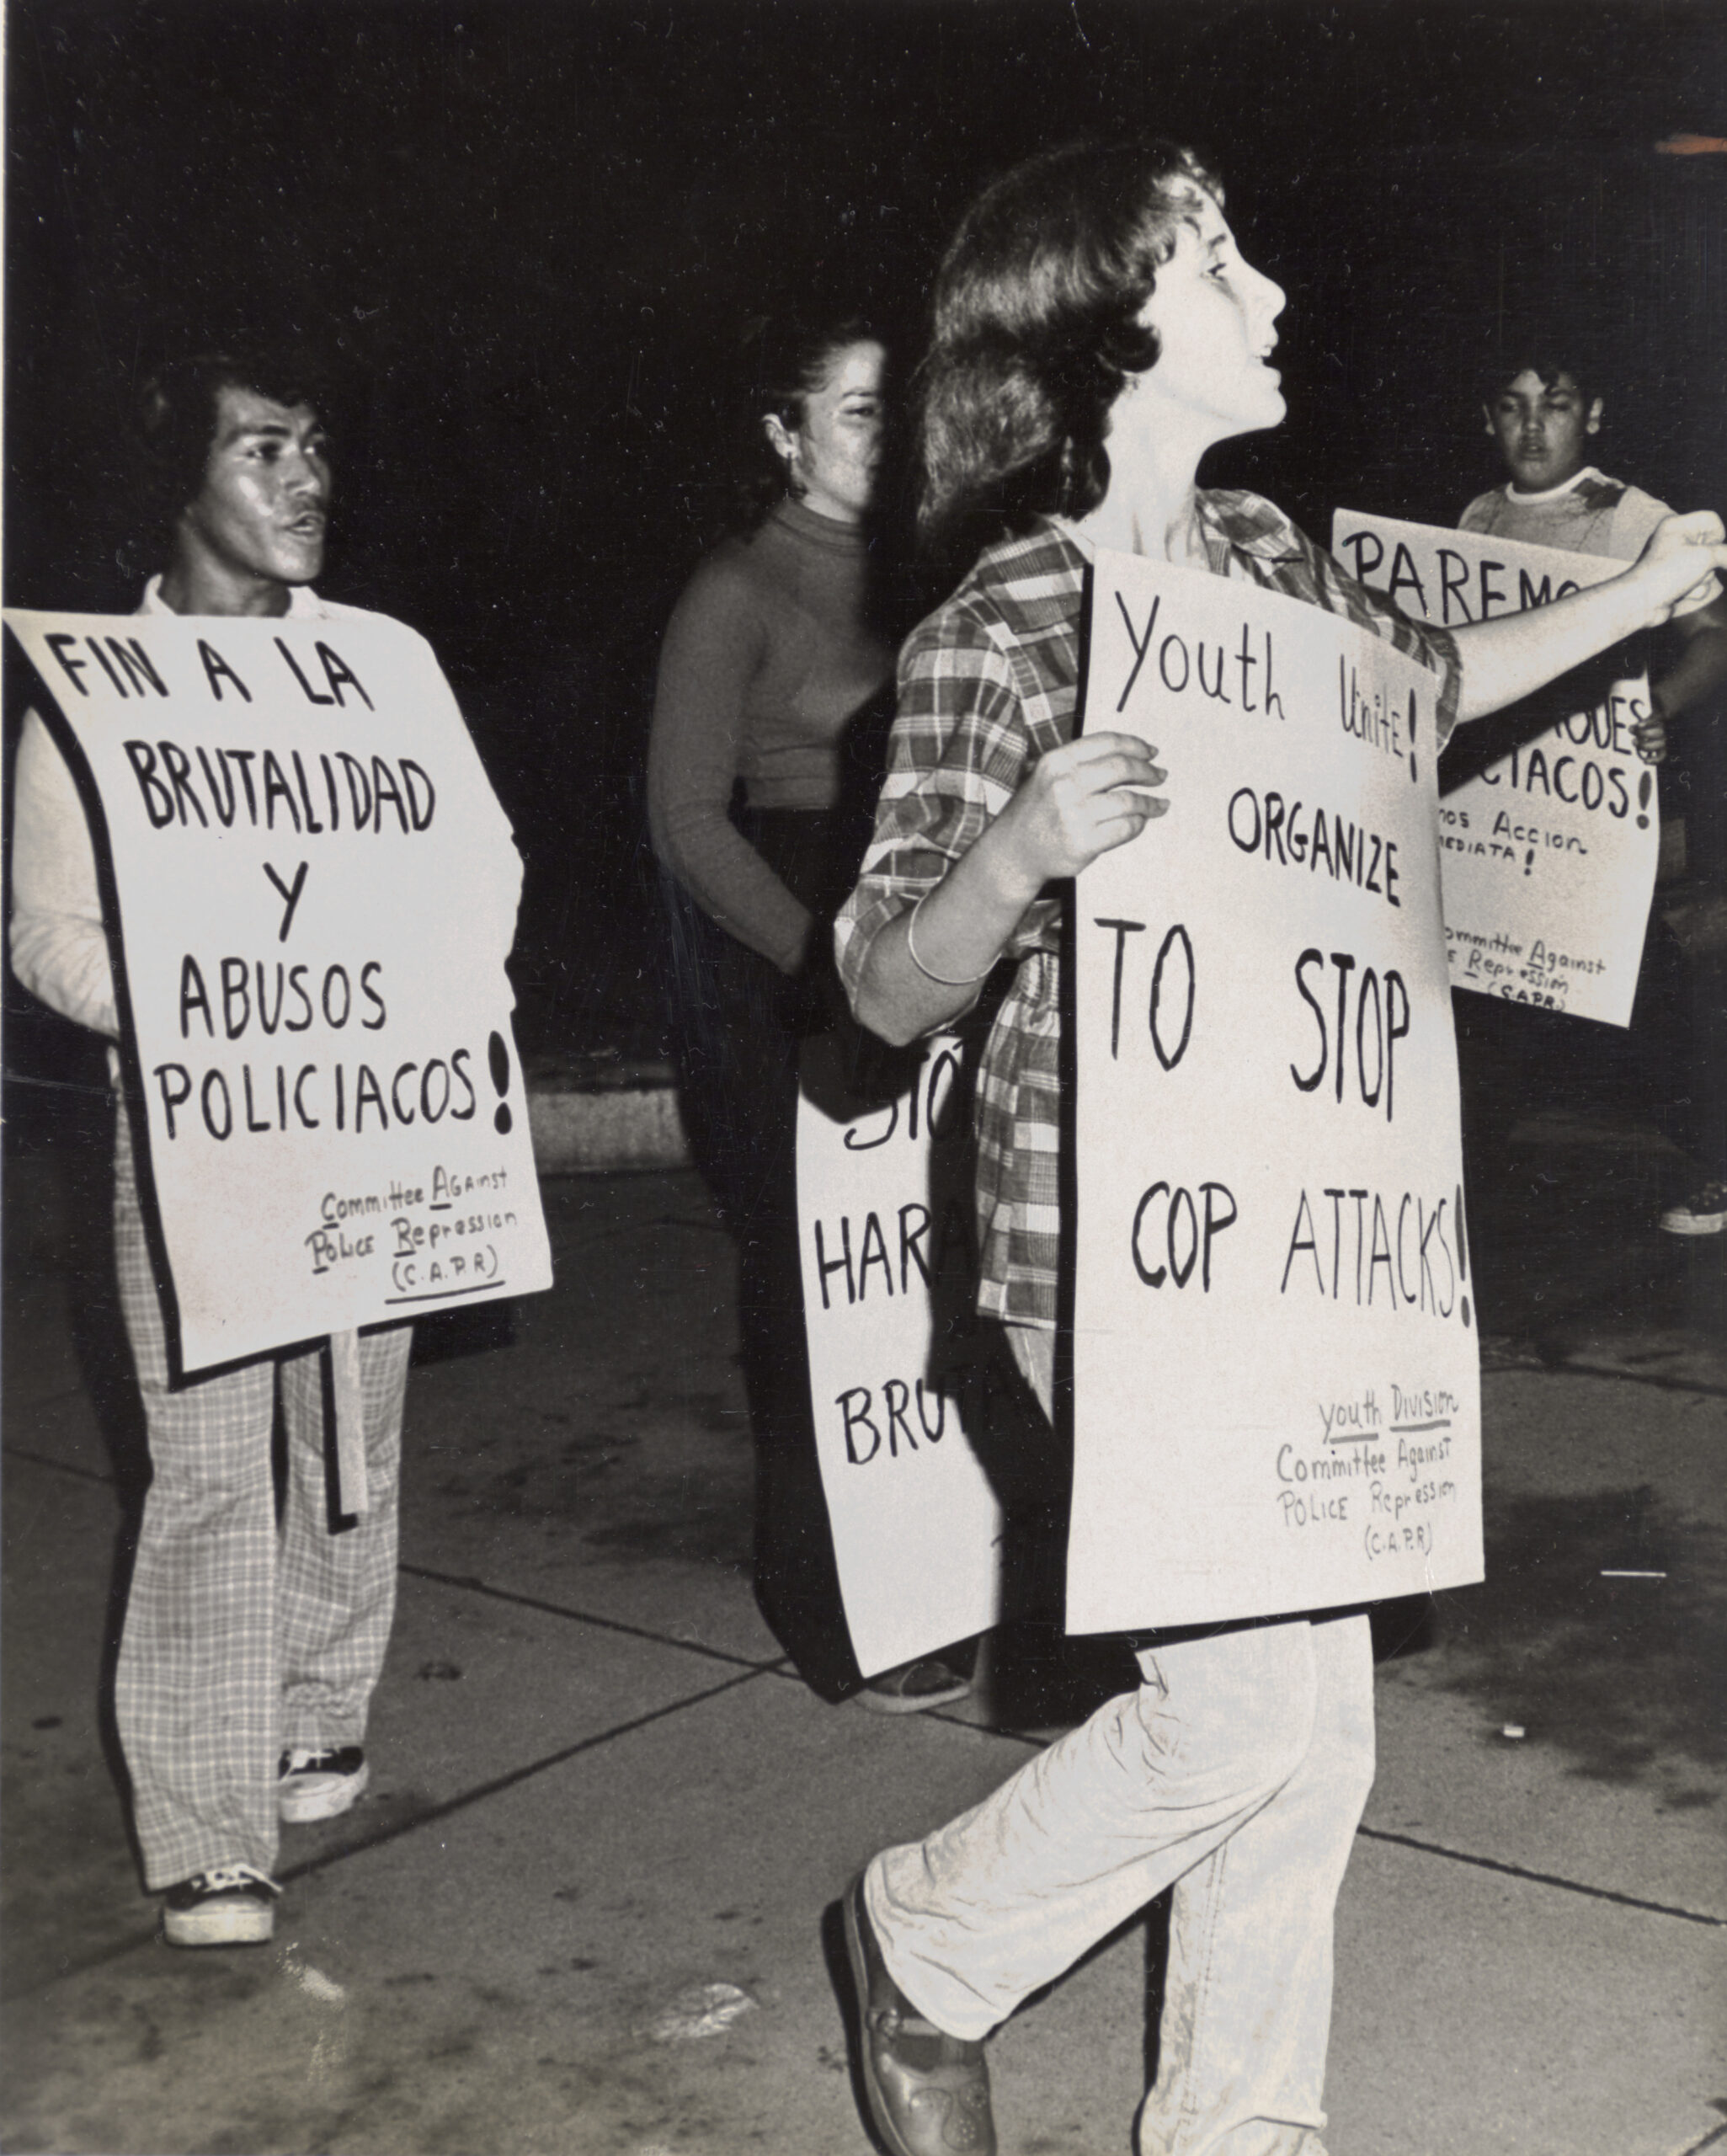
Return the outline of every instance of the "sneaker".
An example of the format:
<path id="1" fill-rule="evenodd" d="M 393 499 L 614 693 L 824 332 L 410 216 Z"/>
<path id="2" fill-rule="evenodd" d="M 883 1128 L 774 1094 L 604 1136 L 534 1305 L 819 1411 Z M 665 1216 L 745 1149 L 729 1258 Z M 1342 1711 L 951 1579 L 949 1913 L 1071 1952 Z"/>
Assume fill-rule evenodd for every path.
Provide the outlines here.
<path id="1" fill-rule="evenodd" d="M 366 1788 L 369 1772 L 362 1748 L 356 1746 L 318 1750 L 297 1747 L 282 1753 L 279 1771 L 279 1815 L 284 1823 L 304 1823 L 336 1817 L 349 1808 Z"/>
<path id="2" fill-rule="evenodd" d="M 267 1875 L 248 1864 L 237 1863 L 211 1866 L 168 1890 L 163 1907 L 163 1933 L 168 1943 L 188 1948 L 266 1943 L 273 1937 L 274 1902 L 282 1891 Z"/>
<path id="3" fill-rule="evenodd" d="M 869 1679 L 856 1696 L 861 1707 L 878 1714 L 902 1715 L 925 1711 L 954 1703 L 968 1695 L 972 1681 L 935 1657 L 925 1657 L 899 1666 Z"/>
<path id="4" fill-rule="evenodd" d="M 1727 1184 L 1711 1180 L 1682 1202 L 1667 1209 L 1660 1215 L 1660 1229 L 1671 1234 L 1692 1236 L 1720 1234 L 1727 1225 Z"/>

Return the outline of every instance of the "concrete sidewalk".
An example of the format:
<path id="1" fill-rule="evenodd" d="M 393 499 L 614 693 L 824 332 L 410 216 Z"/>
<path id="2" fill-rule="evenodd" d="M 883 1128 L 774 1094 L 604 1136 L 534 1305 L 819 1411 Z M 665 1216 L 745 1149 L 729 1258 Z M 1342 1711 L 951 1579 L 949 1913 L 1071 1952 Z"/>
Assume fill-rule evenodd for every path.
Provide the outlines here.
<path id="1" fill-rule="evenodd" d="M 112 1334 L 95 1152 L 62 1146 L 11 1162 L 3 1697 L 7 2150 L 510 2156 L 838 2156 L 863 2149 L 823 1912 L 875 1847 L 936 1824 L 1018 1764 L 1031 1739 L 981 1724 L 985 1707 L 895 1721 L 822 1705 L 786 1669 L 748 1588 L 751 1451 L 733 1352 L 731 1251 L 688 1171 L 554 1179 L 545 1187 L 559 1284 L 514 1310 L 514 1337 L 421 1364 L 410 1385 L 400 1614 L 370 1732 L 373 1792 L 345 1819 L 286 1834 L 277 1941 L 269 1949 L 188 1955 L 161 1945 L 133 1865 L 104 1719 L 111 1565 L 138 1459 Z M 1727 1731 L 1721 1678 L 1727 1592 L 1727 1364 L 1719 1329 L 1727 1240 L 1676 1246 L 1647 1229 L 1634 1138 L 1545 1129 L 1521 1135 L 1532 1195 L 1474 1235 L 1505 1254 L 1488 1322 L 1489 1586 L 1441 1598 L 1427 1646 L 1381 1669 L 1381 1774 L 1342 1897 L 1328 2143 L 1336 2156 L 1665 2156 L 1727 2144 Z M 1156 1961 L 1136 1924 L 1016 2017 L 991 2047 L 1005 2156 L 1127 2151 Z"/>

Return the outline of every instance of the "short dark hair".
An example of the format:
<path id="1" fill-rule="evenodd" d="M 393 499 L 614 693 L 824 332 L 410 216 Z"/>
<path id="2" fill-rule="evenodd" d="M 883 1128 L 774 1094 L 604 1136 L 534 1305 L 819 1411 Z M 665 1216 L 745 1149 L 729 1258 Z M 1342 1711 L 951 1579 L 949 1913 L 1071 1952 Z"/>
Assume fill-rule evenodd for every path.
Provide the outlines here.
<path id="1" fill-rule="evenodd" d="M 957 527 L 984 517 L 1013 530 L 1042 512 L 1085 515 L 1102 499 L 1109 483 L 1107 416 L 1130 376 L 1146 371 L 1159 355 L 1157 336 L 1138 320 L 1198 190 L 1223 200 L 1219 180 L 1193 151 L 1166 140 L 1074 144 L 1027 161 L 997 180 L 967 211 L 937 273 L 931 345 L 920 370 L 921 535 L 929 544 L 952 537 Z"/>
<path id="2" fill-rule="evenodd" d="M 1570 346 L 1531 346 L 1513 353 L 1509 360 L 1496 360 L 1482 372 L 1482 400 L 1489 405 L 1523 372 L 1533 372 L 1546 389 L 1554 389 L 1561 376 L 1568 376 L 1586 403 L 1603 394 L 1599 368 L 1589 355 L 1570 351 Z"/>
<path id="3" fill-rule="evenodd" d="M 803 423 L 808 398 L 821 390 L 840 353 L 858 343 L 887 341 L 868 317 L 861 313 L 807 315 L 785 312 L 756 322 L 744 341 L 744 363 L 738 416 L 739 458 L 738 504 L 744 526 L 753 528 L 796 485 L 766 440 L 764 420 L 776 415 L 787 430 L 794 432 Z"/>
<path id="4" fill-rule="evenodd" d="M 316 359 L 301 350 L 237 344 L 228 349 L 177 357 L 154 371 L 138 393 L 137 420 L 144 513 L 156 522 L 169 528 L 200 488 L 214 440 L 221 391 L 226 388 L 248 390 L 287 407 L 306 404 L 322 416 L 328 403 L 322 371 Z"/>

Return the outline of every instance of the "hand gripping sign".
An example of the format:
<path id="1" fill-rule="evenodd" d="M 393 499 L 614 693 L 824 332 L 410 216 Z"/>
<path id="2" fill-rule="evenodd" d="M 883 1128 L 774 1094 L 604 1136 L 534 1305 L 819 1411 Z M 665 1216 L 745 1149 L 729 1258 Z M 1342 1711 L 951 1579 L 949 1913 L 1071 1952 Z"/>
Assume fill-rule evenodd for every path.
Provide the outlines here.
<path id="1" fill-rule="evenodd" d="M 55 703 L 47 717 L 78 780 L 98 846 L 142 1192 L 165 1277 L 172 1366 L 181 1377 L 357 1327 L 552 1284 L 506 974 L 522 872 L 509 831 L 431 648 L 409 628 L 379 616 L 261 620 L 144 615 L 115 618 L 8 611 L 5 617 Z"/>
<path id="2" fill-rule="evenodd" d="M 1069 1627 L 1082 1633 L 1295 1612 L 1480 1579 L 1479 1374 L 1462 1198 L 1456 1070 L 1438 895 L 1434 675 L 1382 640 L 1322 610 L 1202 573 L 1100 552 L 1093 577 L 1085 727 L 1142 734 L 1168 771 L 1169 814 L 1078 878 L 1073 900 L 1074 1482 L 1069 1565 Z"/>
<path id="3" fill-rule="evenodd" d="M 967 1355 L 977 1348 L 968 1098 L 959 1042 L 945 1035 L 920 1043 L 889 1089 L 860 1090 L 849 1066 L 844 1028 L 806 1041 L 797 1134 L 799 1228 L 814 1428 L 842 1594 L 856 1660 L 866 1677 L 989 1629 L 997 1620 L 1000 1518 L 996 1500 L 961 1422 L 958 1395 L 979 1399 L 987 1368 L 968 1371 Z"/>
<path id="4" fill-rule="evenodd" d="M 1650 712 L 1647 677 L 1622 648 L 1470 731 L 1448 760 L 1441 809 L 1444 911 L 1453 986 L 1623 1027 L 1629 1024 L 1653 889 L 1660 837 L 1654 771 L 1639 759 L 1631 731 Z M 1621 573 L 1618 561 L 1339 510 L 1333 522 L 1333 550 L 1361 580 L 1386 592 L 1406 612 L 1448 627 L 1524 611 Z"/>

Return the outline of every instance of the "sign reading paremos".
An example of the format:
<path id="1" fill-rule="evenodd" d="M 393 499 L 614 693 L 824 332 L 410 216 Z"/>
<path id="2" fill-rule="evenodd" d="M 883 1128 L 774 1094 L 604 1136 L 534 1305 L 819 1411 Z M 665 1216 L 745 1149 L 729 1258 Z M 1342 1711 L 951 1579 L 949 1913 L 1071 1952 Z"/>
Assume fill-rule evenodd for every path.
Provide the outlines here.
<path id="1" fill-rule="evenodd" d="M 960 1043 L 944 1035 L 925 1041 L 888 1097 L 857 1092 L 848 1067 L 843 1028 L 805 1043 L 797 1134 L 797 1182 L 804 1305 L 815 1431 L 842 1594 L 856 1656 L 866 1677 L 989 1629 L 999 1606 L 999 1507 L 960 1421 L 957 1391 L 975 1398 L 977 1332 L 968 1107 Z"/>
<path id="2" fill-rule="evenodd" d="M 1074 884 L 1074 1449 L 1069 1609 L 1071 1630 L 1133 1629 L 1294 1612 L 1480 1579 L 1479 1369 L 1463 1209 L 1457 1080 L 1437 862 L 1436 676 L 1385 642 L 1322 610 L 1211 575 L 1102 552 L 1094 573 L 1084 727 L 1141 734 L 1167 771 L 1168 814 L 1089 866 Z"/>
<path id="3" fill-rule="evenodd" d="M 81 782 L 104 869 L 128 1088 L 141 1118 L 141 1180 L 160 1225 L 179 1369 L 194 1373 L 306 1338 L 552 1283 L 506 974 L 522 872 L 509 830 L 433 652 L 411 629 L 379 616 L 259 620 L 149 615 L 115 618 L 11 611 L 6 616 L 58 710 L 48 715 Z"/>
<path id="4" fill-rule="evenodd" d="M 1609 667 L 1576 678 L 1577 709 L 1551 717 L 1563 689 L 1545 691 L 1539 712 L 1523 719 L 1522 706 L 1494 722 L 1512 745 L 1480 771 L 1446 789 L 1441 808 L 1444 909 L 1453 986 L 1624 1027 L 1629 1024 L 1660 846 L 1654 771 L 1638 757 L 1632 729 L 1650 713 L 1647 676 Z M 1363 582 L 1388 593 L 1405 611 L 1449 628 L 1525 611 L 1622 573 L 1621 562 L 1340 510 L 1333 521 L 1334 552 Z"/>

